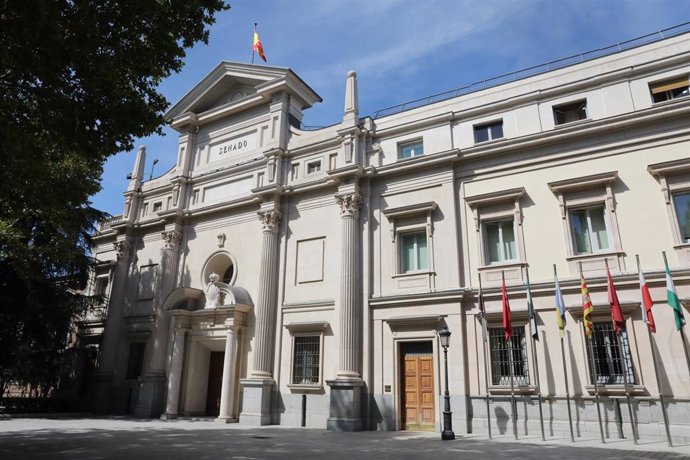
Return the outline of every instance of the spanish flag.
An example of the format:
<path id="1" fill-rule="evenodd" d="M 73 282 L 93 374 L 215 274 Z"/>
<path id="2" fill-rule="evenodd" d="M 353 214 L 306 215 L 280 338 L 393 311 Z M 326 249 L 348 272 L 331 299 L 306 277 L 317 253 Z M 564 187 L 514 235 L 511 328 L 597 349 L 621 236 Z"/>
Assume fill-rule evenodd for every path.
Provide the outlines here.
<path id="1" fill-rule="evenodd" d="M 254 26 L 253 43 L 253 48 L 252 46 L 253 52 L 254 52 L 258 53 L 261 58 L 264 62 L 267 62 L 261 42 L 258 33 L 256 29 L 256 22 Z"/>

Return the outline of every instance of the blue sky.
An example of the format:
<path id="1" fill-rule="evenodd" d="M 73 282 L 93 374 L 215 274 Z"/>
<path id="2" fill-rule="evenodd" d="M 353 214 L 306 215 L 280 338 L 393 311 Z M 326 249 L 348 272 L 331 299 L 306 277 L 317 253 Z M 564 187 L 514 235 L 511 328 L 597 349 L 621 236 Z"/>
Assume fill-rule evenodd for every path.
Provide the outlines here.
<path id="1" fill-rule="evenodd" d="M 182 72 L 171 76 L 161 84 L 160 90 L 173 105 L 222 60 L 250 63 L 252 28 L 255 21 L 270 65 L 291 68 L 325 100 L 305 112 L 303 124 L 323 126 L 338 122 L 342 114 L 346 73 L 351 69 L 358 72 L 360 115 L 370 115 L 376 110 L 410 100 L 438 93 L 508 72 L 613 44 L 689 21 L 688 0 L 425 0 L 239 0 L 231 2 L 232 9 L 221 14 L 212 28 L 208 45 L 199 44 L 189 51 Z M 92 197 L 93 206 L 113 214 L 121 214 L 127 173 L 131 171 L 135 151 L 121 153 L 108 160 L 103 176 L 102 191 Z M 175 162 L 177 134 L 165 127 L 166 137 L 155 136 L 138 140 L 135 145 L 147 145 L 147 176 L 154 158 L 160 160 L 154 170 L 154 177 L 168 170 Z"/>

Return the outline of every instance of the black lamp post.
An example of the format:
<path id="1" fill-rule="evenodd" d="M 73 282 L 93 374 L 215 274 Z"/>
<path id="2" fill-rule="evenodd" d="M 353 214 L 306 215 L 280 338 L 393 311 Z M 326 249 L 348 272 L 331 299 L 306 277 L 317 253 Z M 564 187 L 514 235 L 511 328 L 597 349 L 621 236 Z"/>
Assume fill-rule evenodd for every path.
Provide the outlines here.
<path id="1" fill-rule="evenodd" d="M 449 341 L 451 333 L 445 325 L 438 333 L 440 343 L 443 348 L 444 354 L 445 384 L 444 402 L 443 423 L 442 440 L 455 440 L 455 434 L 452 430 L 452 413 L 450 407 L 450 398 L 449 394 L 447 350 L 449 346 Z"/>

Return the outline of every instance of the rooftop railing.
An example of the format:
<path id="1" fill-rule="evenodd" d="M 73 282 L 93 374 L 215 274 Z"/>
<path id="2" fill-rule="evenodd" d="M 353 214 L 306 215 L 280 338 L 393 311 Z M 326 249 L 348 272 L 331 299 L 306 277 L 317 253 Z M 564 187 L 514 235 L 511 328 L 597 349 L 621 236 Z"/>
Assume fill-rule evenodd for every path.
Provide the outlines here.
<path id="1" fill-rule="evenodd" d="M 598 58 L 614 54 L 647 44 L 690 32 L 690 21 L 685 23 L 651 33 L 605 47 L 588 51 L 512 72 L 468 84 L 452 90 L 399 104 L 375 111 L 373 117 L 375 119 L 399 113 L 463 95 L 541 74 Z"/>
<path id="2" fill-rule="evenodd" d="M 111 228 L 112 225 L 122 221 L 123 217 L 123 215 L 116 215 L 109 218 L 103 220 L 99 222 L 98 231 L 101 232 L 105 231 Z"/>

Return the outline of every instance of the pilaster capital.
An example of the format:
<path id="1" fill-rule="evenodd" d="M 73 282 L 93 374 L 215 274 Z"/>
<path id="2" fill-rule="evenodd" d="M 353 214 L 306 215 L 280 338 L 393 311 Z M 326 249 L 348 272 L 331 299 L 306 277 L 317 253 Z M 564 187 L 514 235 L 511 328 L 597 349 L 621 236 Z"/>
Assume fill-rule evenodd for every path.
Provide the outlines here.
<path id="1" fill-rule="evenodd" d="M 335 195 L 335 199 L 337 203 L 340 207 L 340 211 L 341 217 L 350 216 L 358 217 L 361 206 L 361 195 L 355 191 L 354 193 L 344 194 Z"/>
<path id="2" fill-rule="evenodd" d="M 182 236 L 181 232 L 174 230 L 166 231 L 161 232 L 165 245 L 165 249 L 171 249 L 178 245 L 181 242 Z"/>
<path id="3" fill-rule="evenodd" d="M 124 258 L 128 257 L 131 250 L 131 244 L 123 239 L 122 241 L 118 241 L 114 242 L 114 248 L 118 260 Z"/>
<path id="4" fill-rule="evenodd" d="M 269 210 L 265 211 L 261 211 L 257 212 L 262 225 L 262 231 L 267 232 L 271 232 L 276 233 L 280 224 L 281 216 L 281 212 L 276 210 Z"/>

